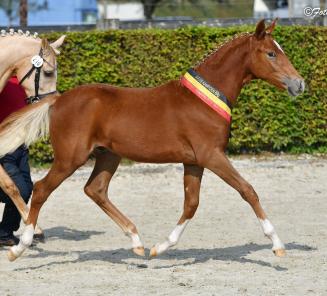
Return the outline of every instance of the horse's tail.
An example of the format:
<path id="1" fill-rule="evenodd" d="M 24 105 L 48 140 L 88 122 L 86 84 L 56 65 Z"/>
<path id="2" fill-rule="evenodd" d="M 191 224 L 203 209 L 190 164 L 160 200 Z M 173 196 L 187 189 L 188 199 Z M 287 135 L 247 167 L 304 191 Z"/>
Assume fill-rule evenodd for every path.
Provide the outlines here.
<path id="1" fill-rule="evenodd" d="M 25 144 L 27 147 L 38 139 L 47 135 L 49 131 L 49 126 L 50 116 L 49 112 L 51 107 L 57 100 L 58 96 L 51 96 L 35 104 L 29 105 L 14 113 L 4 120 L 0 125 L 0 158 L 6 154 L 15 151 L 20 145 Z"/>

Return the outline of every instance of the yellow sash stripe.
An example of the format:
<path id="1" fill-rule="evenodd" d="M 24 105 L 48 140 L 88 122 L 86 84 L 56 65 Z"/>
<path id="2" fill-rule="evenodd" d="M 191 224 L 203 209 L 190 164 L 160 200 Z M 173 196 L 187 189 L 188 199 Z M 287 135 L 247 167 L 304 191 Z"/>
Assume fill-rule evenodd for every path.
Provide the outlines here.
<path id="1" fill-rule="evenodd" d="M 222 101 L 213 94 L 206 88 L 188 73 L 187 73 L 183 76 L 198 89 L 203 93 L 211 100 L 217 105 L 227 112 L 227 113 L 231 115 L 231 109 Z"/>

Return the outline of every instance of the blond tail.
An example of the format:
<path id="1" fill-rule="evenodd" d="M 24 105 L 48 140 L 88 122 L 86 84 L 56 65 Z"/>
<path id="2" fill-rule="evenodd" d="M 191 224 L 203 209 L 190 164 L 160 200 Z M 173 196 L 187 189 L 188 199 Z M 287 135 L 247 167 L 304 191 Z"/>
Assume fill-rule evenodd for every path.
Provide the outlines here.
<path id="1" fill-rule="evenodd" d="M 0 124 L 0 158 L 6 154 L 15 151 L 20 145 L 24 144 L 28 146 L 40 138 L 46 136 L 49 131 L 49 111 L 51 106 L 55 103 L 57 96 L 53 96 L 43 99 L 42 101 L 32 105 L 30 105 L 12 114 Z"/>

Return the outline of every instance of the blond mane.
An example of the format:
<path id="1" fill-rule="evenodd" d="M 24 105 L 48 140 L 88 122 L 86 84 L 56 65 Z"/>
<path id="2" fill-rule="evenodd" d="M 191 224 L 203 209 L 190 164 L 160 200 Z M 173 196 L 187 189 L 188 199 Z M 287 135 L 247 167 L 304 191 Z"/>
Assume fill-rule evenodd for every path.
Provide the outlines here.
<path id="1" fill-rule="evenodd" d="M 3 37 L 20 36 L 24 36 L 28 38 L 41 39 L 38 36 L 40 35 L 36 32 L 35 31 L 33 35 L 31 35 L 30 31 L 27 30 L 25 33 L 21 30 L 20 29 L 16 32 L 13 28 L 10 28 L 9 31 L 7 31 L 3 29 L 0 32 L 0 36 Z"/>

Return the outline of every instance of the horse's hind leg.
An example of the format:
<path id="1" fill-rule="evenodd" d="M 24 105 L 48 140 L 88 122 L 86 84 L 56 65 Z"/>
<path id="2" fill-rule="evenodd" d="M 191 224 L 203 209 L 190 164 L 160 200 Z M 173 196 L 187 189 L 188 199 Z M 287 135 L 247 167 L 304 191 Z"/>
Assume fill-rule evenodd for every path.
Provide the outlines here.
<path id="1" fill-rule="evenodd" d="M 21 196 L 19 190 L 13 181 L 8 175 L 4 169 L 0 164 L 0 186 L 4 192 L 8 195 L 16 207 L 22 218 L 25 224 L 27 219 L 29 210 L 28 206 L 26 204 Z M 43 233 L 41 229 L 37 224 L 36 226 L 35 233 L 39 235 L 40 239 L 41 238 L 43 237 Z"/>
<path id="2" fill-rule="evenodd" d="M 204 166 L 212 171 L 220 177 L 227 183 L 239 192 L 244 200 L 248 202 L 254 211 L 262 227 L 264 234 L 272 241 L 273 245 L 272 249 L 276 256 L 285 256 L 285 248 L 283 244 L 279 238 L 273 226 L 269 220 L 268 220 L 266 215 L 260 204 L 258 196 L 251 185 L 241 177 L 234 167 L 233 167 L 224 153 L 219 151 L 220 152 L 214 152 L 209 160 L 207 160 Z"/>
<path id="3" fill-rule="evenodd" d="M 197 209 L 199 202 L 199 195 L 202 176 L 203 172 L 203 168 L 197 166 L 187 165 L 184 164 L 184 193 L 185 197 L 183 214 L 177 224 L 177 225 L 168 237 L 163 243 L 157 244 L 151 248 L 150 253 L 150 257 L 156 256 L 164 252 L 173 246 L 177 244 L 186 226 L 189 221 L 194 215 Z"/>
<path id="4" fill-rule="evenodd" d="M 96 163 L 93 171 L 84 189 L 86 194 L 122 229 L 125 234 L 131 238 L 133 251 L 136 255 L 144 256 L 144 248 L 134 224 L 115 207 L 108 197 L 108 189 L 109 183 L 115 172 L 120 162 L 121 157 L 106 150 L 104 151 L 96 151 Z"/>
<path id="5" fill-rule="evenodd" d="M 54 163 L 46 177 L 39 181 L 35 183 L 33 191 L 31 206 L 25 228 L 18 245 L 11 248 L 8 254 L 8 260 L 13 261 L 19 257 L 31 244 L 33 240 L 34 230 L 40 210 L 44 203 L 52 192 L 84 162 L 77 164 L 67 161 L 56 161 L 55 159 Z M 88 159 L 86 154 L 85 161 Z"/>

